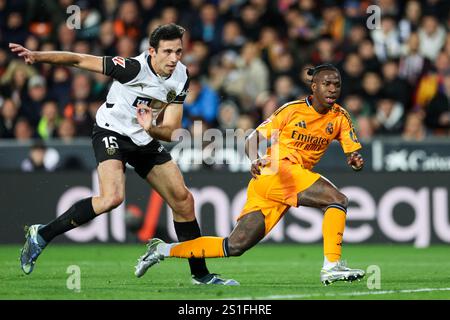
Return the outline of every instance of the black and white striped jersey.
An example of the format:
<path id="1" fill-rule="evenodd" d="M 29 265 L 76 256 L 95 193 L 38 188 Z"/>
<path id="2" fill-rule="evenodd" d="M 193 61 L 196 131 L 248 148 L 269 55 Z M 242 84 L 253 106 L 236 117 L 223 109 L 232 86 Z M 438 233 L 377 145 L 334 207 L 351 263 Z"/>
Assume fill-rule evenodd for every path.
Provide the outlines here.
<path id="1" fill-rule="evenodd" d="M 124 58 L 119 56 L 103 58 L 103 73 L 115 79 L 109 91 L 106 100 L 97 111 L 96 120 L 97 125 L 103 128 L 114 131 L 122 135 L 130 137 L 134 143 L 141 146 L 150 143 L 153 139 L 149 134 L 144 131 L 137 121 L 136 107 L 140 103 L 151 107 L 153 111 L 153 120 L 155 125 L 157 118 L 167 105 L 172 103 L 177 104 L 182 108 L 183 103 L 188 91 L 189 81 L 186 67 L 179 61 L 174 71 L 170 77 L 164 78 L 156 74 L 151 66 L 149 53 L 146 51 L 136 57 L 130 58 Z"/>

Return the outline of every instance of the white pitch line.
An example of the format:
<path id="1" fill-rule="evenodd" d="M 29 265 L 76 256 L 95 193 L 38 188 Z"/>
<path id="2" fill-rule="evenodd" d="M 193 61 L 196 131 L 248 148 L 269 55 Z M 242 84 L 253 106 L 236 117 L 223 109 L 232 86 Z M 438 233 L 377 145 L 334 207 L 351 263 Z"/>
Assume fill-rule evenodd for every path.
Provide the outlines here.
<path id="1" fill-rule="evenodd" d="M 388 294 L 405 293 L 405 294 L 421 292 L 446 291 L 450 291 L 450 288 L 417 288 L 419 289 L 403 290 L 386 290 L 382 291 L 378 290 L 368 291 L 355 292 L 339 293 L 328 293 L 322 294 L 318 293 L 310 294 L 279 295 L 274 295 L 258 297 L 236 297 L 220 299 L 221 300 L 262 300 L 285 299 L 297 299 L 319 297 L 327 297 L 350 296 L 378 295 Z"/>

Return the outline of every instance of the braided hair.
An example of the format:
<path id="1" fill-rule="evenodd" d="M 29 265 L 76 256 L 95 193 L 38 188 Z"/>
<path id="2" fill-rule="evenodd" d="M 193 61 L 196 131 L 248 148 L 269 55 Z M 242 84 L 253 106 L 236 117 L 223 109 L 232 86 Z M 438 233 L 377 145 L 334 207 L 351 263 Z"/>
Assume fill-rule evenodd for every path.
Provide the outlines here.
<path id="1" fill-rule="evenodd" d="M 312 77 L 310 81 L 313 82 L 316 75 L 321 72 L 326 70 L 333 71 L 337 72 L 340 77 L 340 73 L 339 71 L 334 65 L 330 64 L 322 64 L 315 67 L 310 67 L 306 68 L 307 70 L 307 75 Z"/>

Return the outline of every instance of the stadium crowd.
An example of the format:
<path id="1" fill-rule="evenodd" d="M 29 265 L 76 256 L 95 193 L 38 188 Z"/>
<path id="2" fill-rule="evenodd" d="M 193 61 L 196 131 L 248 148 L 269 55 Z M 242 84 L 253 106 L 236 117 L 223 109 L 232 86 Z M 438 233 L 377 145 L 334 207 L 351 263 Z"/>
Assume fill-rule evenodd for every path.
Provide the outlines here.
<path id="1" fill-rule="evenodd" d="M 16 139 L 22 141 L 35 137 L 43 139 L 60 138 L 66 141 L 91 134 L 96 111 L 105 99 L 111 80 L 103 75 L 83 72 L 73 68 L 43 64 L 27 65 L 8 50 L 8 42 L 19 43 L 31 50 L 62 50 L 104 56 L 135 56 L 148 48 L 148 35 L 158 24 L 177 23 L 186 28 L 183 61 L 187 66 L 191 77 L 190 90 L 184 105 L 183 127 L 190 128 L 195 120 L 203 120 L 204 128 L 213 127 L 222 129 L 253 128 L 285 102 L 305 97 L 310 92 L 305 70 L 308 66 L 331 62 L 341 70 L 343 87 L 339 103 L 350 111 L 361 139 L 368 139 L 380 135 L 402 136 L 406 140 L 420 141 L 431 135 L 450 136 L 450 0 L 401 1 L 389 0 L 370 1 L 258 0 L 172 0 L 104 0 L 100 1 L 46 0 L 0 0 L 0 139 Z M 380 28 L 368 28 L 366 8 L 372 4 L 378 5 L 381 10 Z M 71 29 L 67 21 L 73 18 L 66 10 L 71 4 L 80 7 L 80 29 Z"/>

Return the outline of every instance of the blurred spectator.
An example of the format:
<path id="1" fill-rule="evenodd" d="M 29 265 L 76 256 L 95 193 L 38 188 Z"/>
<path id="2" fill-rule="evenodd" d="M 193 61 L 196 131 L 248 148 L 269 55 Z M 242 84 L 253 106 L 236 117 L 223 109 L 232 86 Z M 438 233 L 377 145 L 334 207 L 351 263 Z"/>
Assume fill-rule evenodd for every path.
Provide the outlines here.
<path id="1" fill-rule="evenodd" d="M 89 42 L 85 40 L 78 40 L 74 43 L 73 47 L 73 51 L 77 53 L 86 54 L 91 54 L 91 48 Z"/>
<path id="2" fill-rule="evenodd" d="M 178 11 L 175 7 L 171 6 L 166 6 L 168 7 L 163 8 L 160 15 L 161 23 L 162 24 L 178 23 Z"/>
<path id="3" fill-rule="evenodd" d="M 269 86 L 269 76 L 268 69 L 260 57 L 260 52 L 256 44 L 257 43 L 247 42 L 243 48 L 239 57 L 236 62 L 237 69 L 234 75 L 230 75 L 225 82 L 225 91 L 229 94 L 238 98 L 240 106 L 244 110 L 251 108 L 254 100 L 259 93 L 267 90 Z"/>
<path id="4" fill-rule="evenodd" d="M 93 100 L 106 100 L 106 98 L 110 85 L 110 78 L 100 73 L 94 73 L 93 76 L 93 84 L 92 84 L 90 96 L 91 96 Z"/>
<path id="5" fill-rule="evenodd" d="M 343 105 L 349 112 L 353 122 L 355 123 L 356 127 L 358 127 L 357 124 L 357 119 L 360 117 L 368 117 L 372 115 L 372 112 L 370 108 L 364 101 L 360 95 L 356 94 L 352 94 L 347 96 L 343 103 Z"/>
<path id="6" fill-rule="evenodd" d="M 11 97 L 15 103 L 19 106 L 23 103 L 24 98 L 27 94 L 27 80 L 32 76 L 36 74 L 36 70 L 30 66 L 26 65 L 20 61 L 15 60 L 10 63 L 0 79 L 1 91 L 7 96 Z"/>
<path id="7" fill-rule="evenodd" d="M 135 42 L 131 38 L 127 36 L 122 36 L 124 37 L 120 37 L 116 44 L 116 51 L 118 56 L 127 57 L 132 57 L 137 55 Z"/>
<path id="8" fill-rule="evenodd" d="M 448 18 L 448 14 L 450 11 L 450 4 L 448 1 L 444 0 L 424 0 L 424 4 L 423 9 L 425 15 L 433 15 L 437 17 L 438 19 L 442 21 Z"/>
<path id="9" fill-rule="evenodd" d="M 261 57 L 263 61 L 268 67 L 271 71 L 277 60 L 279 56 L 284 52 L 284 45 L 281 41 L 278 32 L 272 27 L 264 27 L 261 31 L 260 37 L 258 43 L 259 47 L 261 51 Z"/>
<path id="10" fill-rule="evenodd" d="M 339 44 L 343 41 L 346 34 L 347 34 L 350 27 L 350 24 L 348 20 L 344 15 L 342 9 L 335 3 L 331 1 L 329 5 L 325 5 L 322 9 L 322 19 L 319 23 L 319 31 L 321 35 L 327 35 L 331 36 L 333 40 Z"/>
<path id="11" fill-rule="evenodd" d="M 23 160 L 21 165 L 22 171 L 27 172 L 47 172 L 55 170 L 58 164 L 59 160 L 59 155 L 57 151 L 53 148 L 49 149 L 45 146 L 44 142 L 40 140 L 36 140 L 30 148 L 29 154 L 27 158 Z"/>
<path id="12" fill-rule="evenodd" d="M 24 43 L 28 33 L 24 25 L 23 16 L 19 11 L 13 11 L 8 14 L 6 25 L 2 33 L 3 38 L 2 40 L 6 43 L 12 42 L 15 43 Z"/>
<path id="13" fill-rule="evenodd" d="M 259 13 L 255 7 L 250 4 L 244 4 L 240 11 L 240 17 L 239 15 L 241 27 L 243 31 L 244 36 L 251 41 L 257 41 L 261 30 L 262 26 Z"/>
<path id="14" fill-rule="evenodd" d="M 398 1 L 394 0 L 378 0 L 377 3 L 383 13 L 394 17 L 399 15 L 400 11 L 399 7 L 398 6 Z"/>
<path id="15" fill-rule="evenodd" d="M 225 100 L 220 104 L 219 109 L 217 120 L 220 128 L 224 130 L 227 129 L 233 129 L 237 128 L 237 120 L 238 122 L 240 112 L 238 107 L 237 106 L 233 101 L 229 100 Z"/>
<path id="16" fill-rule="evenodd" d="M 373 43 L 370 39 L 363 39 L 359 44 L 358 48 L 357 48 L 359 56 L 361 58 L 365 68 L 365 71 L 369 71 L 376 72 L 380 70 L 380 63 L 375 53 L 375 51 Z"/>
<path id="17" fill-rule="evenodd" d="M 55 2 L 51 1 L 46 1 L 45 6 L 39 1 L 27 1 L 26 14 L 26 19 L 25 23 L 28 27 L 28 30 L 39 38 L 42 39 L 47 39 L 50 37 L 53 30 L 52 20 L 53 18 L 52 12 L 55 7 Z"/>
<path id="18" fill-rule="evenodd" d="M 390 58 L 396 58 L 400 55 L 401 49 L 401 45 L 399 33 L 397 29 L 396 23 L 394 17 L 387 15 L 382 17 L 381 22 L 381 28 L 372 30 L 371 35 L 375 47 L 375 51 L 377 56 L 380 61 L 384 61 Z"/>
<path id="19" fill-rule="evenodd" d="M 66 51 L 72 51 L 73 49 L 73 45 L 75 41 L 76 37 L 76 34 L 75 29 L 71 29 L 64 23 L 62 23 L 58 28 L 58 38 L 59 50 Z"/>
<path id="20" fill-rule="evenodd" d="M 238 117 L 236 125 L 236 129 L 240 130 L 241 132 L 238 133 L 243 134 L 251 132 L 251 130 L 255 129 L 255 124 L 254 120 L 250 115 L 246 114 L 242 114 Z"/>
<path id="21" fill-rule="evenodd" d="M 64 118 L 61 122 L 59 126 L 58 125 L 57 135 L 65 144 L 72 142 L 76 135 L 76 130 L 74 122 L 72 119 Z"/>
<path id="22" fill-rule="evenodd" d="M 379 99 L 377 106 L 377 110 L 375 115 L 373 118 L 373 125 L 376 134 L 385 135 L 392 135 L 400 133 L 402 129 L 403 123 L 404 109 L 401 103 L 395 100 L 391 97 L 384 96 Z"/>
<path id="23" fill-rule="evenodd" d="M 369 109 L 371 113 L 375 113 L 378 100 L 381 96 L 381 91 L 383 86 L 383 82 L 378 74 L 374 72 L 367 72 L 364 76 L 362 80 L 362 96 Z"/>
<path id="24" fill-rule="evenodd" d="M 115 14 L 117 14 L 118 2 L 118 0 L 104 0 L 102 1 L 101 2 L 101 6 L 100 6 L 103 18 L 105 19 L 103 20 L 111 20 L 115 18 Z M 154 1 L 156 0 L 151 0 Z"/>
<path id="25" fill-rule="evenodd" d="M 57 126 L 59 125 L 59 118 L 58 109 L 57 105 L 55 101 L 48 101 L 43 104 L 42 111 L 42 115 L 38 124 L 37 129 L 38 134 L 42 140 L 47 140 L 56 137 Z"/>
<path id="26" fill-rule="evenodd" d="M 83 136 L 87 137 L 91 136 L 95 120 L 91 116 L 89 112 L 89 106 L 87 101 L 78 100 L 74 104 L 74 112 L 72 118 L 74 122 L 75 126 L 75 131 L 77 136 Z"/>
<path id="27" fill-rule="evenodd" d="M 232 50 L 236 52 L 239 52 L 246 40 L 242 33 L 240 25 L 235 21 L 230 21 L 224 24 L 222 39 L 221 44 L 221 50 Z"/>
<path id="28" fill-rule="evenodd" d="M 72 82 L 71 93 L 71 97 L 75 100 L 87 100 L 90 98 L 91 94 L 91 82 L 90 75 L 86 73 L 77 73 L 74 77 Z"/>
<path id="29" fill-rule="evenodd" d="M 364 23 L 366 16 L 366 12 L 365 8 L 366 4 L 362 1 L 352 0 L 346 0 L 344 3 L 344 9 L 345 15 L 349 20 L 352 25 Z"/>
<path id="30" fill-rule="evenodd" d="M 402 138 L 407 141 L 423 141 L 426 136 L 426 131 L 425 126 L 423 122 L 423 115 L 418 112 L 412 112 L 407 115 L 404 128 L 402 135 Z"/>
<path id="31" fill-rule="evenodd" d="M 273 66 L 272 72 L 270 74 L 271 78 L 271 84 L 275 83 L 275 79 L 281 76 L 287 76 L 291 78 L 292 79 L 294 79 L 298 73 L 298 71 L 293 58 L 290 52 L 284 51 L 286 52 L 281 53 L 276 61 Z"/>
<path id="32" fill-rule="evenodd" d="M 423 18 L 421 26 L 418 31 L 420 42 L 420 51 L 423 56 L 431 60 L 434 60 L 443 46 L 445 42 L 446 38 L 446 32 L 443 26 L 439 22 L 435 16 L 428 15 Z"/>
<path id="33" fill-rule="evenodd" d="M 362 61 L 359 55 L 355 53 L 351 53 L 345 58 L 341 75 L 342 77 L 342 83 L 343 83 L 341 91 L 341 97 L 344 98 L 349 94 L 360 92 L 361 88 L 361 79 L 364 69 L 364 65 L 363 67 Z"/>
<path id="34" fill-rule="evenodd" d="M 35 50 L 39 50 L 40 42 L 40 41 L 35 35 L 31 34 L 26 38 L 25 42 L 25 46 L 30 50 L 35 51 Z"/>
<path id="35" fill-rule="evenodd" d="M 249 0 L 249 2 L 257 11 L 260 19 L 265 22 L 266 25 L 275 26 L 282 26 L 284 22 L 281 16 L 276 7 L 275 1 L 265 0 Z"/>
<path id="36" fill-rule="evenodd" d="M 445 74 L 443 79 L 442 90 L 439 91 L 426 108 L 426 119 L 425 119 L 427 127 L 432 130 L 434 134 L 448 134 L 450 127 L 450 68 Z"/>
<path id="37" fill-rule="evenodd" d="M 418 80 L 430 67 L 430 60 L 429 60 L 419 53 L 419 48 L 420 42 L 419 35 L 415 32 L 410 34 L 406 45 L 404 46 L 402 56 L 399 63 L 399 76 L 407 81 L 411 87 L 415 86 Z"/>
<path id="38" fill-rule="evenodd" d="M 399 29 L 400 35 L 402 42 L 407 41 L 410 37 L 411 33 L 415 32 L 418 30 L 422 13 L 421 5 L 419 1 L 413 0 L 409 0 L 406 4 L 404 16 L 399 22 Z"/>
<path id="39" fill-rule="evenodd" d="M 198 59 L 195 55 L 191 54 L 185 54 L 182 60 L 186 67 L 190 77 L 196 77 L 200 76 L 201 71 L 200 66 L 199 60 Z"/>
<path id="40" fill-rule="evenodd" d="M 140 17 L 136 3 L 133 1 L 125 1 L 120 3 L 120 5 L 117 16 L 114 22 L 114 31 L 115 35 L 119 38 L 124 36 L 128 36 L 132 39 L 137 40 L 140 35 L 141 22 Z"/>
<path id="41" fill-rule="evenodd" d="M 223 22 L 219 19 L 216 6 L 209 3 L 205 3 L 200 10 L 200 21 L 198 21 L 193 25 L 191 30 L 192 38 L 197 40 L 201 40 L 208 44 L 211 52 L 214 53 L 218 52 L 221 47 L 221 42 L 222 36 Z"/>
<path id="42" fill-rule="evenodd" d="M 141 17 L 143 21 L 142 26 L 146 28 L 153 18 L 159 15 L 161 8 L 161 2 L 156 0 L 139 0 L 140 9 L 139 9 Z"/>
<path id="43" fill-rule="evenodd" d="M 94 100 L 89 103 L 89 113 L 92 119 L 96 119 L 95 118 L 97 111 L 100 107 L 103 104 L 104 100 L 98 101 L 100 100 Z"/>
<path id="44" fill-rule="evenodd" d="M 274 91 L 277 100 L 277 104 L 280 106 L 288 102 L 293 100 L 297 100 L 297 99 L 300 94 L 298 88 L 294 86 L 293 80 L 289 76 L 283 75 L 275 79 L 274 87 Z"/>
<path id="45" fill-rule="evenodd" d="M 343 106 L 348 110 L 351 117 L 353 123 L 360 139 L 370 139 L 373 135 L 373 130 L 372 125 L 370 119 L 372 113 L 369 106 L 364 102 L 361 96 L 357 95 L 348 95 L 344 101 Z"/>
<path id="46" fill-rule="evenodd" d="M 106 21 L 101 24 L 99 34 L 99 42 L 102 53 L 107 56 L 117 56 L 115 47 L 116 37 L 114 31 L 114 25 L 112 21 Z M 146 43 L 148 46 L 148 39 Z"/>
<path id="47" fill-rule="evenodd" d="M 306 14 L 302 13 L 297 7 L 291 7 L 287 12 L 285 19 L 287 24 L 287 29 L 288 35 L 290 40 L 295 40 L 301 43 L 305 42 L 309 42 L 315 39 L 317 33 L 313 26 L 311 25 L 309 20 Z"/>
<path id="48" fill-rule="evenodd" d="M 39 121 L 41 116 L 42 108 L 43 104 L 46 99 L 47 95 L 47 87 L 45 78 L 39 75 L 35 75 L 29 79 L 28 84 L 28 99 L 24 100 L 20 109 L 20 115 L 26 117 L 30 122 L 33 127 L 36 127 Z"/>
<path id="49" fill-rule="evenodd" d="M 368 37 L 367 32 L 367 27 L 364 25 L 360 24 L 356 24 L 351 27 L 349 31 L 348 37 L 346 37 L 344 45 L 345 50 L 347 54 L 353 52 L 357 51 L 362 42 Z M 375 52 L 373 48 L 374 54 Z"/>
<path id="50" fill-rule="evenodd" d="M 79 0 L 76 4 L 80 9 L 80 16 L 81 28 L 77 29 L 76 34 L 77 32 L 77 38 L 85 40 L 95 39 L 98 38 L 100 27 L 101 21 L 101 17 L 97 9 L 93 8 L 89 0 Z"/>
<path id="51" fill-rule="evenodd" d="M 402 103 L 405 107 L 410 105 L 411 95 L 411 91 L 405 81 L 399 77 L 398 63 L 394 60 L 389 60 L 384 63 L 382 67 L 383 81 L 384 82 L 383 95 L 387 95 L 392 97 L 396 100 Z"/>
<path id="52" fill-rule="evenodd" d="M 27 142 L 34 137 L 35 132 L 34 131 L 33 127 L 32 127 L 27 119 L 23 117 L 19 117 L 14 128 L 14 135 L 15 139 L 19 142 Z"/>
<path id="53" fill-rule="evenodd" d="M 9 138 L 7 139 L 14 138 L 14 128 L 17 121 L 18 109 L 17 105 L 10 99 L 5 99 L 2 106 L 0 108 L 0 138 L 2 139 Z"/>
<path id="54" fill-rule="evenodd" d="M 265 92 L 260 94 L 257 100 L 257 104 L 258 106 L 261 110 L 261 117 L 259 123 L 267 119 L 280 107 L 281 107 L 278 103 L 276 96 L 272 94 L 267 94 L 267 92 Z"/>
<path id="55" fill-rule="evenodd" d="M 219 104 L 219 97 L 209 86 L 201 82 L 198 77 L 191 77 L 189 87 L 189 92 L 184 102 L 183 127 L 189 126 L 194 118 L 201 118 L 209 124 L 211 125 L 215 125 Z"/>
<path id="56" fill-rule="evenodd" d="M 209 57 L 210 53 L 209 48 L 204 42 L 196 40 L 194 40 L 191 47 L 190 54 L 195 57 L 195 59 L 198 65 L 199 71 L 198 69 L 198 74 L 203 75 L 207 73 L 209 62 L 210 62 Z"/>
<path id="57" fill-rule="evenodd" d="M 70 70 L 67 68 L 62 66 L 58 66 L 53 69 L 53 71 L 51 80 L 52 84 L 49 90 L 49 96 L 53 99 L 57 101 L 59 107 L 62 109 L 62 106 L 64 106 L 68 103 L 70 98 L 71 82 L 71 77 Z"/>
<path id="58" fill-rule="evenodd" d="M 313 65 L 318 65 L 326 63 L 330 63 L 335 64 L 340 61 L 342 57 L 342 53 L 337 49 L 335 44 L 330 37 L 325 36 L 318 39 L 315 44 L 315 49 L 312 54 L 311 61 Z"/>
<path id="59" fill-rule="evenodd" d="M 421 109 L 425 108 L 438 91 L 439 86 L 442 82 L 443 76 L 446 71 L 450 68 L 450 57 L 444 52 L 440 52 L 437 58 L 434 63 L 434 66 L 430 69 L 428 73 L 424 74 L 419 81 L 416 89 L 415 94 L 413 105 L 414 109 Z"/>

